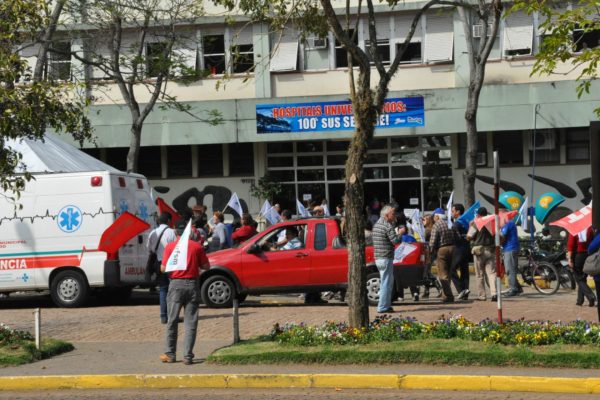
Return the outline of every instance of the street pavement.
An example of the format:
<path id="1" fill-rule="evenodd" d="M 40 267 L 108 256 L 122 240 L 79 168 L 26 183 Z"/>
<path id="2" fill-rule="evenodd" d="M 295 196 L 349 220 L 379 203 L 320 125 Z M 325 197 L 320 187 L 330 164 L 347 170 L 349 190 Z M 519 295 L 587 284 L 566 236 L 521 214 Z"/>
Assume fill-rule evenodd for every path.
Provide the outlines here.
<path id="1" fill-rule="evenodd" d="M 0 369 L 1 376 L 31 376 L 131 374 L 319 374 L 356 374 L 522 376 L 585 378 L 598 376 L 598 370 L 449 366 L 396 364 L 390 365 L 282 365 L 222 366 L 206 364 L 203 359 L 214 350 L 230 344 L 232 340 L 232 313 L 230 309 L 208 309 L 201 306 L 195 364 L 187 367 L 181 363 L 161 364 L 157 357 L 163 352 L 164 326 L 159 323 L 157 294 L 136 290 L 127 305 L 106 305 L 96 302 L 87 307 L 75 309 L 55 308 L 46 295 L 14 295 L 7 299 L 0 300 L 0 321 L 16 329 L 34 331 L 33 308 L 42 308 L 42 334 L 71 342 L 76 346 L 74 351 L 27 365 Z M 306 306 L 297 295 L 251 297 L 239 307 L 241 339 L 269 333 L 274 323 L 299 322 L 319 324 L 327 320 L 347 321 L 348 306 L 335 300 L 326 305 Z M 561 290 L 553 296 L 541 295 L 531 288 L 525 288 L 524 295 L 504 300 L 504 319 L 533 319 L 571 321 L 577 319 L 597 321 L 597 312 L 595 308 L 575 306 L 575 291 Z M 416 302 L 409 300 L 394 304 L 397 316 L 410 316 L 422 321 L 433 321 L 443 316 L 460 314 L 473 321 L 497 318 L 497 303 L 489 301 L 462 301 L 443 305 L 433 289 L 433 297 Z M 373 306 L 370 310 L 371 319 L 377 315 Z"/>

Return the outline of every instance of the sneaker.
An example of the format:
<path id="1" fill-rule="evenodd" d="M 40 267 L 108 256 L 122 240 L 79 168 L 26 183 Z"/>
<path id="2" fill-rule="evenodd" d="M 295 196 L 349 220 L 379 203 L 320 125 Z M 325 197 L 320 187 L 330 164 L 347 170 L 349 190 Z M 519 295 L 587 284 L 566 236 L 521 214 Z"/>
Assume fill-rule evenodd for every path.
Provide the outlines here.
<path id="1" fill-rule="evenodd" d="M 381 311 L 376 311 L 380 314 L 385 313 L 393 313 L 395 312 L 393 308 L 391 307 L 390 307 L 386 309 Z"/>
<path id="2" fill-rule="evenodd" d="M 589 299 L 589 307 L 594 307 L 595 305 L 595 299 L 591 299 L 590 301 Z"/>
<path id="3" fill-rule="evenodd" d="M 419 300 L 419 295 L 420 294 L 417 293 L 413 294 L 413 300 L 416 302 L 420 301 Z"/>
<path id="4" fill-rule="evenodd" d="M 175 363 L 176 360 L 175 357 L 170 356 L 166 354 L 161 354 L 159 358 L 164 363 Z"/>
<path id="5" fill-rule="evenodd" d="M 462 290 L 458 295 L 457 298 L 461 300 L 468 298 L 470 291 L 469 289 L 464 289 L 466 290 Z"/>
<path id="6" fill-rule="evenodd" d="M 192 365 L 193 363 L 193 359 L 187 358 L 185 358 L 183 362 L 184 365 Z"/>
<path id="7" fill-rule="evenodd" d="M 510 290 L 506 293 L 506 297 L 512 297 L 520 295 L 518 291 L 514 291 Z"/>
<path id="8" fill-rule="evenodd" d="M 491 300 L 492 302 L 496 302 L 497 300 L 497 295 L 492 295 Z"/>

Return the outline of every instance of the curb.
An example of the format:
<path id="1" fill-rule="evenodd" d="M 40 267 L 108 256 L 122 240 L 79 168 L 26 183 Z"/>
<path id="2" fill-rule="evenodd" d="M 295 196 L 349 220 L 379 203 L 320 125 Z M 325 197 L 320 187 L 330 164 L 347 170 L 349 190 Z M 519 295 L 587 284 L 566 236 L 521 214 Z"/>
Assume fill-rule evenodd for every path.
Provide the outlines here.
<path id="1" fill-rule="evenodd" d="M 170 375 L 127 374 L 125 375 L 78 375 L 56 376 L 26 376 L 0 377 L 0 392 L 4 391 L 70 389 L 156 389 L 179 388 L 209 388 L 213 389 L 242 388 L 278 389 L 285 388 L 331 388 L 354 389 L 386 389 L 413 390 L 417 389 L 459 391 L 489 391 L 594 394 L 600 394 L 600 378 L 566 378 L 523 376 L 482 376 L 460 375 L 383 375 L 361 374 L 192 374 Z"/>

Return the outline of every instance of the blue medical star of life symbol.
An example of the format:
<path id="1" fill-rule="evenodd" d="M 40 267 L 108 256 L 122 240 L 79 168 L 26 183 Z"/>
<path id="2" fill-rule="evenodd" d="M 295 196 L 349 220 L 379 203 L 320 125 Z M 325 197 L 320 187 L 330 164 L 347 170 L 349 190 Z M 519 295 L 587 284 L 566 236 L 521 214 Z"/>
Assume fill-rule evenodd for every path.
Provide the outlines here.
<path id="1" fill-rule="evenodd" d="M 142 219 L 146 221 L 148 218 L 148 208 L 144 202 L 140 202 L 138 207 L 139 209 L 139 214 Z"/>
<path id="2" fill-rule="evenodd" d="M 128 211 L 129 207 L 129 206 L 126 200 L 122 199 L 121 199 L 119 203 L 119 214 L 123 214 L 124 212 Z"/>
<path id="3" fill-rule="evenodd" d="M 30 276 L 26 273 L 24 273 L 21 278 L 24 283 L 27 283 L 30 278 Z"/>
<path id="4" fill-rule="evenodd" d="M 81 227 L 82 223 L 82 214 L 81 210 L 77 207 L 72 205 L 67 205 L 60 210 L 58 214 L 58 221 L 57 219 L 58 226 L 63 232 L 70 233 L 77 231 Z"/>

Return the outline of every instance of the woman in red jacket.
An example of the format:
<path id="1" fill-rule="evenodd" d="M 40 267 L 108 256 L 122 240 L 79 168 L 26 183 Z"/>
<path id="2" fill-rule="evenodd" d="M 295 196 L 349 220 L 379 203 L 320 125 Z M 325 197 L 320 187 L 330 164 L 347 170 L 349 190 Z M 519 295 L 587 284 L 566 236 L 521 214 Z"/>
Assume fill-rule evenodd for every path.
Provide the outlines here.
<path id="1" fill-rule="evenodd" d="M 569 263 L 569 267 L 573 269 L 578 288 L 576 304 L 580 306 L 583 305 L 584 297 L 587 298 L 590 307 L 595 306 L 596 297 L 590 288 L 587 283 L 587 275 L 583 273 L 583 266 L 588 255 L 587 248 L 593 237 L 593 232 L 591 227 L 586 231 L 576 235 L 569 235 L 567 246 L 567 259 Z"/>
<path id="2" fill-rule="evenodd" d="M 241 220 L 242 226 L 235 231 L 232 235 L 232 240 L 237 243 L 241 244 L 250 238 L 257 233 L 255 228 L 252 222 L 252 219 L 248 213 L 244 213 Z"/>

